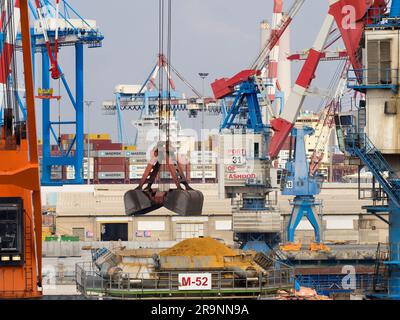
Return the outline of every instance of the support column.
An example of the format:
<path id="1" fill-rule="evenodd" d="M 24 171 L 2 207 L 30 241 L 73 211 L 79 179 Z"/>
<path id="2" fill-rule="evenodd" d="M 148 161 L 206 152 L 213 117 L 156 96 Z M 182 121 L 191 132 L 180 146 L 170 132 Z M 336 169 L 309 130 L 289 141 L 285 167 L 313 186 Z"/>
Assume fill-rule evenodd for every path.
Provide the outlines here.
<path id="1" fill-rule="evenodd" d="M 76 72 L 76 83 L 75 81 L 76 89 L 76 150 L 74 168 L 75 166 L 75 182 L 79 184 L 83 183 L 83 169 L 82 171 L 84 152 L 84 57 L 83 44 L 78 42 L 75 46 Z"/>
<path id="2" fill-rule="evenodd" d="M 389 230 L 390 255 L 389 276 L 389 298 L 396 299 L 396 300 L 400 299 L 400 208 L 390 201 L 389 205 L 390 205 L 391 210 L 389 214 L 389 223 L 390 221 Z"/>
<path id="3" fill-rule="evenodd" d="M 51 182 L 51 172 L 50 157 L 51 157 L 50 146 L 50 100 L 46 99 L 42 99 L 42 163 L 42 167 L 41 173 L 42 175 L 41 180 L 43 184 L 47 184 Z M 49 70 L 50 68 L 48 55 L 45 47 L 41 48 L 42 64 L 42 89 L 50 89 L 50 74 Z"/>

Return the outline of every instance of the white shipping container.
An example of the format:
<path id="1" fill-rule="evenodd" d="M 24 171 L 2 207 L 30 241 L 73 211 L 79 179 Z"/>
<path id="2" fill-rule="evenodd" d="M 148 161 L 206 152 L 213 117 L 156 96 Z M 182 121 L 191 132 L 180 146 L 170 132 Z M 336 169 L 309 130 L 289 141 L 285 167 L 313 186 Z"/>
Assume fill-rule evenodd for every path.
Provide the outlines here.
<path id="1" fill-rule="evenodd" d="M 146 168 L 148 166 L 144 164 L 142 165 L 129 165 L 129 170 L 132 171 L 142 171 L 143 169 L 143 172 Z"/>
<path id="2" fill-rule="evenodd" d="M 144 165 L 148 163 L 148 160 L 145 158 L 140 158 L 134 159 L 136 158 L 130 158 L 129 161 L 130 164 L 133 165 L 137 164 L 140 165 Z"/>
<path id="3" fill-rule="evenodd" d="M 143 174 L 139 174 L 134 172 L 130 172 L 129 175 L 129 179 L 141 179 L 142 175 Z"/>
<path id="4" fill-rule="evenodd" d="M 201 165 L 196 164 L 192 164 L 190 167 L 190 170 L 193 171 L 202 171 L 203 169 L 203 165 L 199 164 Z M 216 165 L 214 164 L 204 164 L 204 170 L 209 171 L 215 171 L 216 169 Z"/>
<path id="5" fill-rule="evenodd" d="M 217 153 L 213 151 L 206 151 L 205 149 L 204 153 L 204 157 L 210 157 L 212 158 L 217 157 Z M 192 151 L 191 153 L 191 157 L 200 157 L 202 156 L 202 152 L 201 150 L 199 151 Z"/>
<path id="6" fill-rule="evenodd" d="M 201 179 L 203 176 L 203 172 L 201 171 L 191 171 L 190 174 L 190 178 L 193 179 Z M 216 177 L 216 171 L 205 171 L 204 174 L 205 178 L 210 179 L 215 179 Z"/>
<path id="7" fill-rule="evenodd" d="M 124 179 L 125 177 L 125 173 L 123 172 L 99 172 L 98 174 L 98 178 L 101 179 Z"/>

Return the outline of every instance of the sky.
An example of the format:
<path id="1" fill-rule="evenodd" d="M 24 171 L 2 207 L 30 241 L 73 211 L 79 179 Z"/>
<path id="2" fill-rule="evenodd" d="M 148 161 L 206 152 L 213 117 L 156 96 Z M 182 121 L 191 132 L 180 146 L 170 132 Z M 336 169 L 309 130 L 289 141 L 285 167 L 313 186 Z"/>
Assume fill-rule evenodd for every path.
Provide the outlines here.
<path id="1" fill-rule="evenodd" d="M 211 75 L 206 79 L 205 92 L 208 96 L 212 94 L 210 83 L 217 78 L 230 77 L 249 66 L 260 49 L 260 22 L 265 19 L 271 21 L 273 0 L 172 0 L 172 65 L 201 93 L 202 81 L 198 75 L 199 72 L 207 72 Z M 84 18 L 96 20 L 98 27 L 105 37 L 102 48 L 85 49 L 85 100 L 94 100 L 85 123 L 85 133 L 89 119 L 90 132 L 106 132 L 117 138 L 116 118 L 102 113 L 102 101 L 114 99 L 113 92 L 116 84 L 139 84 L 145 80 L 156 62 L 158 47 L 158 0 L 116 0 L 112 1 L 100 0 L 69 0 L 69 2 Z M 328 0 L 307 0 L 291 27 L 293 52 L 310 48 L 325 18 L 328 7 Z M 59 59 L 68 82 L 74 88 L 74 52 L 72 48 L 62 48 Z M 322 88 L 327 87 L 330 80 L 329 72 L 333 73 L 336 63 L 323 63 L 317 74 L 316 85 Z M 62 99 L 60 103 L 61 117 L 67 121 L 72 117 L 71 108 L 65 92 L 61 90 Z M 200 128 L 200 118 L 190 120 L 185 113 L 178 116 L 183 127 Z M 129 121 L 138 117 L 136 112 L 124 112 L 125 127 L 129 136 L 133 136 L 134 130 Z M 206 124 L 211 127 L 218 126 L 219 118 L 214 116 L 206 116 Z M 189 96 L 191 91 L 177 79 L 177 87 Z M 293 65 L 293 80 L 302 64 L 296 61 Z M 41 124 L 40 102 L 37 113 L 39 124 Z M 40 56 L 36 55 L 36 66 L 40 69 Z M 284 2 L 286 10 L 293 1 L 288 0 Z M 57 93 L 59 83 L 55 81 L 52 85 Z M 58 117 L 57 104 L 55 104 L 54 118 Z M 310 102 L 310 109 L 315 108 L 316 102 Z M 38 74 L 35 81 L 41 81 Z M 66 127 L 65 132 L 71 132 Z"/>

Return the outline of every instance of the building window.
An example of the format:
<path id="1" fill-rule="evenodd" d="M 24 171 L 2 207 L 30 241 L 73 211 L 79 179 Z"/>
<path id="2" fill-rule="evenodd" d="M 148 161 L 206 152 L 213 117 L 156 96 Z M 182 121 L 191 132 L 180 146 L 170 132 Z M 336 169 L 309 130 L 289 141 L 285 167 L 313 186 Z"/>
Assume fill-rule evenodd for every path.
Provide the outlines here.
<path id="1" fill-rule="evenodd" d="M 391 67 L 391 40 L 369 40 L 367 47 L 367 69 L 368 75 L 367 80 L 368 84 L 388 84 L 392 83 L 392 76 L 393 78 Z"/>
<path id="2" fill-rule="evenodd" d="M 186 239 L 195 238 L 201 237 L 204 236 L 204 225 L 199 223 L 194 224 L 190 223 L 182 223 L 177 225 L 177 235 L 176 237 L 177 241 L 181 241 Z"/>

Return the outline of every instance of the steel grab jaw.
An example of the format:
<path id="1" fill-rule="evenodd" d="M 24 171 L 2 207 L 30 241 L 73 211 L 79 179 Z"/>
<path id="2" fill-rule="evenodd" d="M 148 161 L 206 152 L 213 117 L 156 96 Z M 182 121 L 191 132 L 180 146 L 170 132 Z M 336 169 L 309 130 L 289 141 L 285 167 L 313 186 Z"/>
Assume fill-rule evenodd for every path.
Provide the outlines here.
<path id="1" fill-rule="evenodd" d="M 136 189 L 125 192 L 124 199 L 125 211 L 127 215 L 133 216 L 142 215 L 158 209 L 164 206 L 166 208 L 171 211 L 183 216 L 192 216 L 201 215 L 204 201 L 204 196 L 200 191 L 191 189 L 192 190 L 176 189 L 170 190 L 163 195 L 163 199 L 156 200 L 151 194 L 151 192 L 139 189 Z"/>
<path id="2" fill-rule="evenodd" d="M 204 201 L 204 196 L 200 191 L 192 189 L 188 190 L 179 189 L 169 190 L 165 198 L 164 207 L 180 215 L 187 216 L 192 216 L 201 215 Z"/>
<path id="3" fill-rule="evenodd" d="M 151 197 L 149 193 L 143 190 L 139 189 L 133 189 L 135 190 L 130 190 L 125 193 L 124 198 L 125 211 L 127 215 L 133 216 L 146 214 L 147 213 L 159 209 L 162 205 L 155 202 Z"/>

